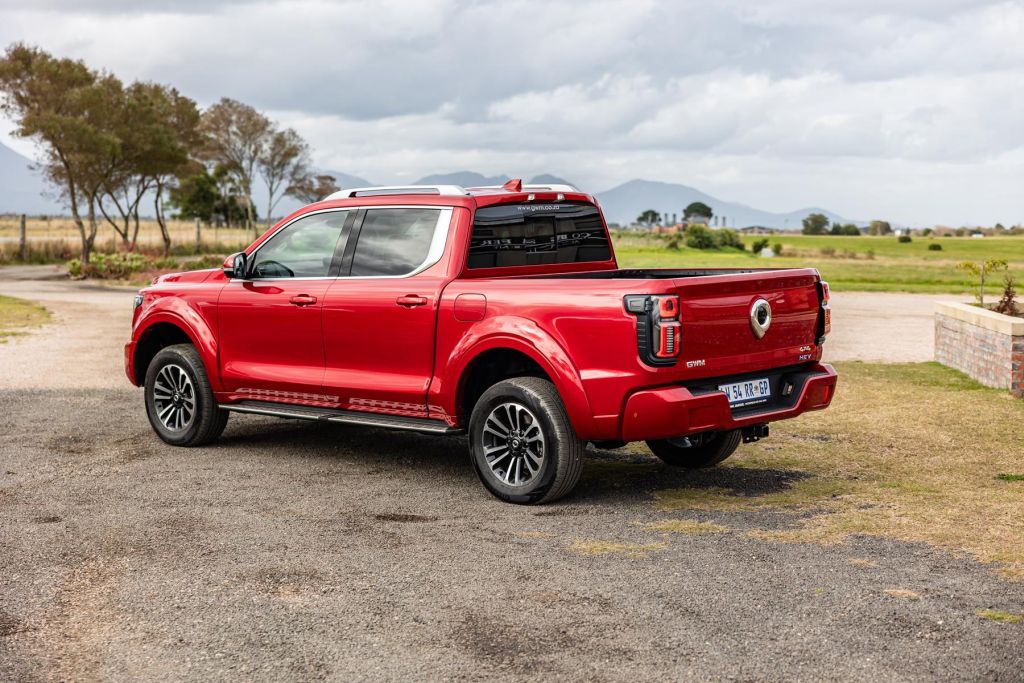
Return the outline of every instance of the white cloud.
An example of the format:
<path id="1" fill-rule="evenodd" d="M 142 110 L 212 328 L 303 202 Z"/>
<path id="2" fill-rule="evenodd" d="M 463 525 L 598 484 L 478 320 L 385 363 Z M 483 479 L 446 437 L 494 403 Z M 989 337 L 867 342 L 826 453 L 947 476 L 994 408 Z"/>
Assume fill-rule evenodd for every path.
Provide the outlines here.
<path id="1" fill-rule="evenodd" d="M 197 1 L 174 5 L 116 0 L 44 0 L 0 5 L 0 45 L 20 39 L 110 70 L 125 78 L 171 82 L 205 106 L 224 94 L 256 105 L 309 138 L 320 164 L 385 182 L 463 168 L 489 173 L 558 173 L 598 190 L 637 176 L 683 182 L 729 198 L 780 210 L 815 204 L 857 217 L 884 215 L 906 222 L 1011 222 L 1024 220 L 1024 200 L 1018 188 L 1024 172 L 1024 4 L 970 0 L 730 0 L 724 3 L 613 0 L 476 2 L 465 0 L 349 2 Z"/>

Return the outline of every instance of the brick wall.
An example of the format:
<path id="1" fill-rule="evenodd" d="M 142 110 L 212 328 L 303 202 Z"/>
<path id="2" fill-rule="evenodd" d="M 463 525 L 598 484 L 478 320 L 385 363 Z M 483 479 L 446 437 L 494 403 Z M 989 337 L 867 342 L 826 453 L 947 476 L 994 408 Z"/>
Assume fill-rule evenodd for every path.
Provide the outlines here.
<path id="1" fill-rule="evenodd" d="M 964 304 L 940 303 L 935 306 L 935 358 L 938 362 L 961 371 L 985 385 L 1009 390 L 1018 397 L 1024 397 L 1024 319 L 1005 316 Z"/>

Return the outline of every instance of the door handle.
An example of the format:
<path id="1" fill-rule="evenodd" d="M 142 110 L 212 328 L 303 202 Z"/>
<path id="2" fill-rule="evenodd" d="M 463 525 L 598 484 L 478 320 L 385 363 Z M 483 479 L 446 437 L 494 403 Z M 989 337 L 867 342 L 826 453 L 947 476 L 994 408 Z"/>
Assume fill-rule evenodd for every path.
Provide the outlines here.
<path id="1" fill-rule="evenodd" d="M 413 307 L 422 306 L 427 304 L 427 299 L 424 297 L 416 295 L 407 295 L 405 296 L 401 296 L 396 299 L 396 304 L 406 307 Z"/>
<path id="2" fill-rule="evenodd" d="M 317 302 L 317 297 L 305 294 L 301 294 L 290 297 L 289 302 L 300 307 L 312 305 Z"/>

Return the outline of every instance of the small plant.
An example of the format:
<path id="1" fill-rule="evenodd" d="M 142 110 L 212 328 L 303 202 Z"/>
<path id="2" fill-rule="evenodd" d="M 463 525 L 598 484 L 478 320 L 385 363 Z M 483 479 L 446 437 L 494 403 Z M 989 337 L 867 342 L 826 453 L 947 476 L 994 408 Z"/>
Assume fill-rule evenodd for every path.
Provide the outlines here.
<path id="1" fill-rule="evenodd" d="M 996 475 L 996 479 L 1003 481 L 1010 482 L 1015 482 L 1019 481 L 1024 482 L 1024 474 L 1018 474 L 1004 473 Z"/>
<path id="2" fill-rule="evenodd" d="M 910 235 L 902 234 L 897 238 L 899 243 L 911 243 L 912 239 Z"/>
<path id="3" fill-rule="evenodd" d="M 1004 289 L 1000 299 L 993 310 L 1004 315 L 1016 316 L 1020 314 L 1020 309 L 1016 303 L 1015 279 L 1012 275 L 1008 274 L 1004 278 Z"/>
<path id="4" fill-rule="evenodd" d="M 986 275 L 1003 270 L 1006 270 L 1008 266 L 1007 261 L 1003 259 L 988 259 L 982 262 L 975 262 L 965 261 L 958 264 L 956 268 L 966 271 L 970 274 L 978 278 L 979 285 L 977 299 L 979 306 L 984 306 L 984 291 Z"/>
<path id="5" fill-rule="evenodd" d="M 678 251 L 680 248 L 680 244 L 678 236 L 673 236 L 666 245 L 666 249 Z"/>
<path id="6" fill-rule="evenodd" d="M 869 260 L 874 260 L 875 258 L 875 252 L 873 249 L 869 249 L 866 253 L 866 258 Z"/>
<path id="7" fill-rule="evenodd" d="M 830 258 L 835 256 L 836 249 L 832 247 L 824 247 L 820 249 L 820 253 L 822 256 Z"/>
<path id="8" fill-rule="evenodd" d="M 781 256 L 783 251 L 783 244 L 780 242 L 776 242 L 773 246 L 773 250 L 776 256 Z"/>
<path id="9" fill-rule="evenodd" d="M 938 243 L 932 243 L 928 245 L 928 250 L 931 251 L 942 251 L 943 249 L 942 245 Z"/>
<path id="10" fill-rule="evenodd" d="M 765 248 L 769 246 L 769 240 L 765 238 L 759 238 L 752 243 L 752 249 L 753 253 L 758 254 Z"/>

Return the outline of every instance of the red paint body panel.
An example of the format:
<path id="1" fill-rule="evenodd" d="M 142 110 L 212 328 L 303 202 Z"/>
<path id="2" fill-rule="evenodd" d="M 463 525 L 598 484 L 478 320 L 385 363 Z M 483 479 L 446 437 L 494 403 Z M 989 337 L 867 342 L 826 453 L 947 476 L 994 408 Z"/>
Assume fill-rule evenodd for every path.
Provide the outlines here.
<path id="1" fill-rule="evenodd" d="M 164 321 L 180 326 L 201 352 L 219 401 L 230 402 L 252 398 L 441 420 L 456 427 L 467 423 L 463 402 L 467 371 L 482 353 L 504 348 L 526 355 L 554 381 L 578 436 L 593 440 L 641 440 L 769 422 L 827 406 L 835 388 L 835 370 L 820 364 L 819 317 L 822 307 L 818 271 L 811 269 L 774 269 L 675 271 L 619 271 L 614 258 L 600 262 L 469 269 L 465 268 L 475 209 L 496 204 L 527 202 L 528 194 L 482 189 L 463 196 L 408 195 L 357 197 L 308 205 L 271 228 L 245 251 L 249 254 L 293 218 L 324 209 L 402 205 L 455 207 L 442 257 L 427 269 L 409 277 L 228 280 L 220 269 L 163 277 L 142 292 L 143 304 L 136 310 L 132 338 L 125 348 L 126 371 L 134 383 L 139 342 L 151 326 Z M 734 416 L 723 393 L 695 394 L 686 386 L 700 380 L 772 371 L 796 366 L 812 373 L 792 406 Z M 681 354 L 674 366 L 646 365 L 638 352 L 638 317 L 623 308 L 625 294 L 678 296 Z M 761 297 L 771 304 L 772 322 L 764 337 L 758 340 L 750 328 L 750 307 Z M 567 193 L 564 200 L 597 204 L 588 194 Z M 300 294 L 316 298 L 315 304 L 294 305 L 292 299 Z M 556 193 L 540 192 L 535 201 L 556 202 Z"/>

